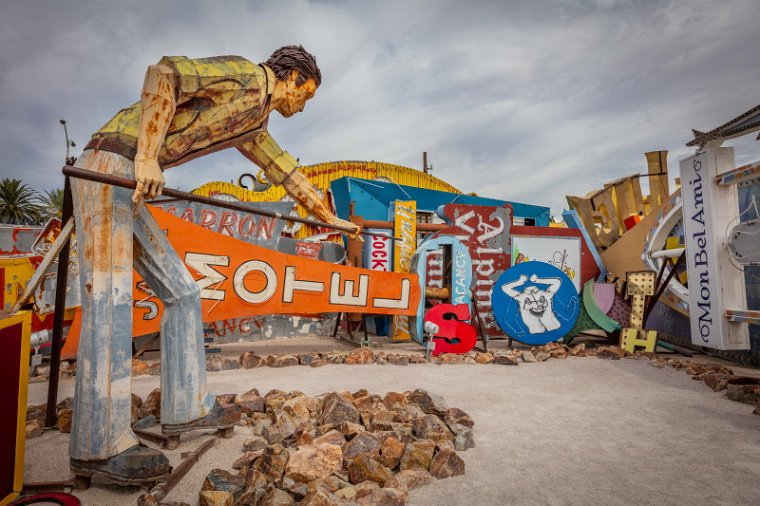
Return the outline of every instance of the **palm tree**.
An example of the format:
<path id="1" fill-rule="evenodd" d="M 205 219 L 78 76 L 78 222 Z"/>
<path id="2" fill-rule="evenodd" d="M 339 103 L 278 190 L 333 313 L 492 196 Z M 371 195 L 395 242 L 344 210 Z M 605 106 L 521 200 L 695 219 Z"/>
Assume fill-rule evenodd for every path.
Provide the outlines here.
<path id="1" fill-rule="evenodd" d="M 25 184 L 21 180 L 15 179 L 3 178 L 0 182 L 0 223 L 17 224 L 34 224 L 39 222 L 41 215 L 37 192 L 33 189 Z"/>
<path id="2" fill-rule="evenodd" d="M 57 188 L 52 190 L 46 191 L 44 195 L 40 197 L 41 205 L 41 220 L 43 223 L 52 218 L 62 219 L 63 199 L 64 192 L 62 188 Z"/>

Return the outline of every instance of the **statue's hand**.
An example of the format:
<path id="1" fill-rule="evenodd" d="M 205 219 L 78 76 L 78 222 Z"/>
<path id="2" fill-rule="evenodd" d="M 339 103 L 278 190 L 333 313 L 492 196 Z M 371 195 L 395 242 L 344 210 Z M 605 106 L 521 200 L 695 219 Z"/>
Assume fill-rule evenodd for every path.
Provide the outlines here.
<path id="1" fill-rule="evenodd" d="M 350 239 L 357 240 L 363 243 L 363 239 L 360 234 L 362 229 L 362 227 L 351 222 L 337 218 L 331 222 L 331 224 L 355 230 L 352 232 L 346 232 L 349 236 Z"/>
<path id="2" fill-rule="evenodd" d="M 161 195 L 165 183 L 165 179 L 157 160 L 150 160 L 135 158 L 135 177 L 137 184 L 132 200 L 137 203 L 143 198 L 147 198 L 152 199 Z"/>

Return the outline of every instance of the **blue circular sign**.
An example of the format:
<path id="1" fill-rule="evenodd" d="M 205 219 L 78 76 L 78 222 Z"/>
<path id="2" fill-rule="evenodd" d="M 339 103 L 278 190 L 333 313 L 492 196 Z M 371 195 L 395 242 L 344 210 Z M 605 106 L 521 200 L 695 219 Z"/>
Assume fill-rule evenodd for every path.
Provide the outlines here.
<path id="1" fill-rule="evenodd" d="M 528 261 L 515 265 L 502 274 L 494 286 L 492 297 L 492 308 L 495 319 L 505 333 L 521 343 L 532 345 L 541 345 L 558 340 L 571 330 L 578 316 L 580 308 L 580 300 L 573 283 L 561 270 L 547 263 L 536 261 Z"/>

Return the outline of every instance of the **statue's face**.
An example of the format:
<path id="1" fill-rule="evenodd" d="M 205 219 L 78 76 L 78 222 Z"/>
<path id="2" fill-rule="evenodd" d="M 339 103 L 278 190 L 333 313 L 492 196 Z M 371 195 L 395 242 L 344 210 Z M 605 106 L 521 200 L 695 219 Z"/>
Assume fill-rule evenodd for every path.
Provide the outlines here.
<path id="1" fill-rule="evenodd" d="M 313 97 L 316 91 L 317 87 L 315 80 L 311 78 L 299 86 L 297 83 L 297 78 L 298 74 L 294 70 L 286 82 L 283 94 L 283 100 L 277 109 L 283 117 L 289 117 L 299 112 L 303 111 L 306 101 Z"/>

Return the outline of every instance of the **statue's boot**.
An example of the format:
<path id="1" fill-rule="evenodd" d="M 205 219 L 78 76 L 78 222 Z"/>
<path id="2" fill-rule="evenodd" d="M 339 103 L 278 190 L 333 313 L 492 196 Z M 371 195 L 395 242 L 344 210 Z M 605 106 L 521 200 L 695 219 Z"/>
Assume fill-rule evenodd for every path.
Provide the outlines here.
<path id="1" fill-rule="evenodd" d="M 216 401 L 210 413 L 204 417 L 186 423 L 174 424 L 162 424 L 162 433 L 166 436 L 177 436 L 184 432 L 201 429 L 217 429 L 219 430 L 230 429 L 235 426 L 241 417 L 240 407 L 234 404 L 225 404 L 223 405 Z"/>
<path id="2" fill-rule="evenodd" d="M 96 477 L 108 482 L 123 485 L 137 485 L 159 481 L 167 476 L 172 469 L 166 456 L 158 450 L 140 445 L 136 445 L 120 453 L 104 460 L 84 460 L 70 459 L 70 469 L 76 476 L 89 478 Z"/>

